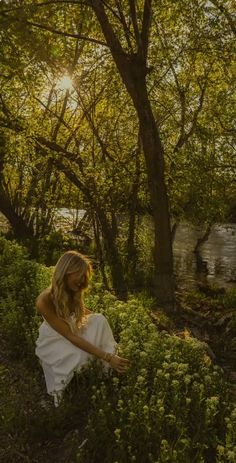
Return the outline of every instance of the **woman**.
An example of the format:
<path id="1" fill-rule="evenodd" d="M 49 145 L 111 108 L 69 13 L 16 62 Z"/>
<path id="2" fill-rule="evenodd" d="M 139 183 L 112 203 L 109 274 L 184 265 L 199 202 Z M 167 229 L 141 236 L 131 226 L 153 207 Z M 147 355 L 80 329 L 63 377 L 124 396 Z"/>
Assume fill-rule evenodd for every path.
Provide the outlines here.
<path id="1" fill-rule="evenodd" d="M 102 360 L 103 364 L 113 368 L 121 373 L 125 372 L 129 363 L 127 359 L 122 358 L 115 354 L 116 344 L 110 327 L 105 317 L 101 314 L 92 312 L 84 306 L 83 294 L 87 287 L 91 274 L 91 265 L 87 257 L 75 251 L 69 251 L 62 255 L 55 267 L 51 286 L 40 294 L 36 302 L 37 311 L 43 316 L 44 320 L 39 329 L 39 336 L 36 342 L 36 354 L 40 359 L 44 373 L 48 393 L 54 396 L 55 405 L 57 405 L 62 395 L 63 390 L 72 378 L 74 373 L 87 363 L 90 359 L 97 358 Z"/>

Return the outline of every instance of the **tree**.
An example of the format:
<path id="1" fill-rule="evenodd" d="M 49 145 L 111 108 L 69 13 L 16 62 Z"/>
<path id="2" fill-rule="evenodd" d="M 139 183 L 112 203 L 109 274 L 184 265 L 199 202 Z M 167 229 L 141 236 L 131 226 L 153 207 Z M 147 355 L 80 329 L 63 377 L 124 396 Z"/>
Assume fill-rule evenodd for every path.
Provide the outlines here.
<path id="1" fill-rule="evenodd" d="M 45 213 L 47 213 L 50 202 L 50 191 L 57 179 L 56 172 L 61 172 L 82 192 L 86 209 L 92 209 L 98 218 L 102 233 L 107 261 L 111 269 L 113 284 L 116 294 L 122 297 L 126 297 L 127 289 L 124 279 L 124 274 L 121 257 L 116 243 L 118 231 L 116 220 L 116 213 L 122 201 L 120 193 L 122 189 L 118 187 L 118 163 L 114 164 L 113 156 L 109 152 L 112 148 L 103 140 L 105 136 L 97 125 L 99 122 L 95 121 L 94 116 L 97 104 L 101 104 L 97 95 L 93 95 L 94 101 L 86 102 L 83 93 L 80 89 L 87 84 L 86 66 L 83 66 L 85 76 L 76 88 L 72 96 L 69 91 L 63 92 L 55 88 L 55 81 L 52 77 L 52 84 L 43 100 L 34 96 L 35 92 L 32 86 L 28 97 L 27 107 L 24 102 L 26 112 L 34 111 L 33 124 L 25 119 L 25 126 L 17 128 L 21 131 L 30 132 L 30 137 L 35 147 L 37 154 L 43 158 L 43 165 L 45 165 L 45 174 L 41 169 L 44 195 L 48 198 L 48 203 L 42 202 L 42 196 L 37 195 L 41 205 L 45 205 Z M 81 57 L 81 47 L 78 49 L 78 40 L 74 49 L 73 45 L 68 52 L 74 51 L 74 58 L 70 70 L 75 83 L 77 79 L 75 69 L 78 57 Z M 125 168 L 125 163 L 122 159 L 120 165 L 122 174 Z M 35 110 L 33 100 L 42 108 Z M 91 73 L 88 90 L 91 83 Z M 37 93 L 42 95 L 42 90 Z M 115 196 L 120 199 L 117 202 Z M 72 109 L 75 105 L 76 111 Z M 47 76 L 51 74 L 47 71 Z"/>
<path id="2" fill-rule="evenodd" d="M 163 0 L 156 5 L 150 1 L 111 1 L 92 0 L 84 2 L 21 3 L 6 2 L 2 16 L 3 25 L 9 33 L 4 44 L 5 51 L 11 47 L 23 51 L 22 58 L 13 66 L 19 74 L 24 68 L 24 83 L 27 88 L 27 105 L 22 96 L 10 104 L 12 122 L 14 126 L 13 109 L 22 106 L 21 117 L 39 156 L 47 167 L 44 183 L 44 192 L 50 188 L 60 171 L 82 194 L 86 209 L 90 210 L 101 244 L 114 276 L 125 274 L 124 265 L 135 256 L 135 215 L 139 201 L 144 198 L 154 218 L 155 230 L 155 292 L 159 300 L 173 307 L 173 278 L 170 217 L 177 222 L 182 218 L 210 222 L 220 213 L 223 218 L 222 189 L 231 181 L 232 125 L 232 76 L 230 63 L 232 51 L 232 28 L 230 24 L 231 2 L 227 1 L 226 10 L 213 6 L 214 2 L 200 1 L 196 2 Z M 125 261 L 119 234 L 118 214 L 129 210 L 130 223 Z M 74 91 L 61 94 L 56 87 L 56 81 L 65 73 L 69 73 L 74 79 Z M 42 97 L 43 87 L 49 81 L 47 97 Z M 10 80 L 8 100 L 14 86 Z M 144 155 L 146 168 L 144 173 L 142 151 Z M 30 123 L 24 112 L 32 115 Z M 167 189 L 170 200 L 170 212 L 168 202 Z M 224 114 L 219 112 L 224 104 Z M 124 284 L 120 281 L 116 288 Z"/>
<path id="3" fill-rule="evenodd" d="M 143 149 L 146 162 L 148 181 L 153 214 L 155 230 L 154 263 L 155 261 L 154 292 L 159 302 L 169 308 L 173 310 L 174 297 L 173 259 L 169 207 L 167 192 L 164 175 L 164 152 L 159 133 L 149 98 L 146 79 L 148 74 L 147 60 L 152 12 L 152 0 L 145 0 L 143 6 L 140 1 L 137 8 L 134 2 L 130 1 L 125 9 L 122 2 L 116 1 L 111 8 L 100 0 L 86 1 L 94 12 L 110 50 L 124 84 L 137 112 Z M 115 31 L 118 22 L 119 26 L 119 33 Z"/>

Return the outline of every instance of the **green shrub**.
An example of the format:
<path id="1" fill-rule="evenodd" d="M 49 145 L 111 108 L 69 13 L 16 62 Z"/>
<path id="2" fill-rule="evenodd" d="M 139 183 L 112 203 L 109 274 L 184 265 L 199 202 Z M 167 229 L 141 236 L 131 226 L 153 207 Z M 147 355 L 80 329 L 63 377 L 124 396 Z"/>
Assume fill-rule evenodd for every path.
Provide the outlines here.
<path id="1" fill-rule="evenodd" d="M 12 243 L 1 238 L 1 243 L 0 266 L 1 270 L 0 281 L 1 296 L 0 303 L 0 316 L 2 335 L 7 341 L 8 349 L 12 356 L 17 357 L 23 356 L 29 360 L 32 359 L 32 364 L 35 364 L 34 354 L 35 342 L 38 326 L 40 319 L 37 315 L 35 309 L 35 301 L 40 292 L 49 285 L 52 270 L 45 267 L 33 261 L 27 260 L 27 252 L 14 242 Z"/>
<path id="2" fill-rule="evenodd" d="M 55 231 L 38 240 L 38 261 L 48 266 L 55 265 L 57 261 L 63 253 L 68 250 L 76 248 L 76 241 L 69 236 L 59 230 L 60 231 Z"/>
<path id="3" fill-rule="evenodd" d="M 150 318 L 149 309 L 152 305 L 153 300 L 129 298 L 128 303 L 118 301 L 111 293 L 103 291 L 101 284 L 94 282 L 90 293 L 86 294 L 86 303 L 93 311 L 103 313 L 109 321 L 119 346 L 118 351 L 121 355 L 130 359 L 131 365 L 126 375 L 119 375 L 114 371 L 104 372 L 99 362 L 94 362 L 77 374 L 65 392 L 64 400 L 58 410 L 59 414 L 53 415 L 51 409 L 43 413 L 40 404 L 32 408 L 34 412 L 29 414 L 19 401 L 18 393 L 13 399 L 18 414 L 14 418 L 14 407 L 8 400 L 4 412 L 6 416 L 5 433 L 15 433 L 23 426 L 25 430 L 20 431 L 24 446 L 38 435 L 44 436 L 44 428 L 53 436 L 62 436 L 65 429 L 79 429 L 84 438 L 84 442 L 81 446 L 81 438 L 74 438 L 72 443 L 77 463 L 94 463 L 100 460 L 104 463 L 129 463 L 133 461 L 139 463 L 210 463 L 214 462 L 221 463 L 232 462 L 235 450 L 235 410 L 231 407 L 226 383 L 222 370 L 213 364 L 207 355 L 205 344 L 191 337 L 183 339 L 163 332 L 159 333 Z M 24 252 L 12 244 L 7 243 L 0 260 L 5 266 L 1 274 L 1 285 L 4 295 L 0 304 L 0 314 L 3 331 L 7 339 L 9 350 L 19 358 L 27 358 L 35 365 L 34 346 L 39 320 L 35 315 L 34 305 L 36 296 L 49 282 L 51 270 L 32 261 L 28 261 Z M 38 401 L 38 387 L 29 375 L 28 384 L 32 384 L 28 397 L 25 393 L 24 404 Z M 11 255 L 10 261 L 7 252 Z"/>
<path id="4" fill-rule="evenodd" d="M 14 241 L 10 241 L 1 236 L 0 237 L 0 292 L 1 298 L 7 297 L 8 293 L 8 287 L 6 284 L 6 278 L 13 272 L 15 275 L 15 271 L 13 271 L 15 263 L 22 260 L 22 259 L 26 259 L 28 255 L 26 249 L 19 245 Z"/>
<path id="5" fill-rule="evenodd" d="M 236 459 L 236 440 L 235 436 L 236 422 L 236 405 L 232 410 L 230 416 L 225 417 L 226 427 L 226 434 L 225 443 L 223 444 L 221 443 L 217 445 L 217 463 L 226 463 L 230 462 L 235 463 Z"/>
<path id="6" fill-rule="evenodd" d="M 223 295 L 222 300 L 223 303 L 225 307 L 229 309 L 231 308 L 235 310 L 236 312 L 236 288 L 231 288 L 227 290 L 226 294 Z"/>
<path id="7" fill-rule="evenodd" d="M 88 396 L 88 410 L 91 406 L 86 432 L 87 442 L 79 451 L 77 457 L 78 463 L 95 463 L 98 456 L 105 463 L 124 463 L 134 461 L 141 463 L 151 462 L 186 463 L 194 461 L 198 463 L 215 461 L 218 448 L 224 447 L 228 456 L 234 447 L 232 434 L 230 451 L 226 446 L 228 427 L 232 421 L 230 414 L 229 399 L 223 373 L 219 367 L 213 365 L 206 353 L 206 345 L 193 338 L 183 339 L 163 333 L 158 333 L 147 312 L 135 298 L 126 304 L 118 301 L 107 292 L 102 299 L 99 294 L 89 297 L 93 309 L 104 313 L 109 320 L 119 344 L 119 353 L 132 361 L 128 374 L 120 376 L 113 372 L 107 376 L 91 368 L 92 396 Z"/>

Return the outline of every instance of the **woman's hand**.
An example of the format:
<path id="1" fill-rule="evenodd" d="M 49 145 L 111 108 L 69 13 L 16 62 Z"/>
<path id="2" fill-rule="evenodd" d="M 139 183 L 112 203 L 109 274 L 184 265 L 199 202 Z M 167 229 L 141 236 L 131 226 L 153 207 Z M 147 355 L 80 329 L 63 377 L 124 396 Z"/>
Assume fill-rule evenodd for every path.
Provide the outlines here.
<path id="1" fill-rule="evenodd" d="M 110 366 L 120 373 L 125 373 L 130 364 L 130 361 L 117 355 L 112 355 L 110 360 L 109 362 Z"/>

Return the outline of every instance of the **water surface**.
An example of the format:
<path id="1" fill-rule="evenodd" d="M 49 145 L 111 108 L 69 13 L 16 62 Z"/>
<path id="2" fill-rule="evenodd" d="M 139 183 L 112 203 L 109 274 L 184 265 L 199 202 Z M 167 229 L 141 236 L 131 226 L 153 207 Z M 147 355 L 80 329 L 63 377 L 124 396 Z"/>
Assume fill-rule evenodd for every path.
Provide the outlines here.
<path id="1" fill-rule="evenodd" d="M 227 288 L 232 287 L 236 287 L 236 224 L 215 224 L 212 228 L 208 239 L 202 246 L 199 254 L 193 252 L 198 239 L 204 235 L 204 229 L 187 223 L 181 223 L 177 229 L 173 247 L 174 257 L 174 266 L 177 284 L 179 288 L 190 289 L 196 289 L 198 283 L 207 284 L 211 284 Z M 57 212 L 56 216 L 57 228 L 61 227 L 67 232 L 75 227 L 76 222 L 83 217 L 85 210 L 76 211 L 75 209 L 60 208 Z M 146 236 L 143 251 L 146 252 L 147 241 L 150 248 L 150 253 L 153 245 L 153 226 L 150 217 L 140 217 L 139 224 L 141 234 Z M 0 230 L 6 232 L 9 227 L 5 218 L 0 213 Z"/>
<path id="2" fill-rule="evenodd" d="M 212 284 L 224 287 L 236 287 L 236 224 L 215 224 L 212 228 L 208 240 L 202 246 L 199 255 L 193 252 L 198 239 L 203 235 L 204 230 L 198 227 L 183 223 L 179 225 L 176 232 L 176 236 L 173 248 L 174 252 L 175 267 L 176 279 L 179 286 L 183 288 L 195 288 L 198 282 L 205 284 Z"/>

